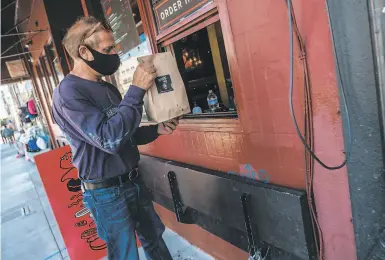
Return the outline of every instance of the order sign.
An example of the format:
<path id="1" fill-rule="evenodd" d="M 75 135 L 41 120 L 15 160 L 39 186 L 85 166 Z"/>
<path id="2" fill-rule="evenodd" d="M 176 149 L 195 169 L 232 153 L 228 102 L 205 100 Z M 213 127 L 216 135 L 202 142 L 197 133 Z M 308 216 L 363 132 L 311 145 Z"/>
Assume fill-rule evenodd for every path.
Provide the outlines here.
<path id="1" fill-rule="evenodd" d="M 155 5 L 155 11 L 157 24 L 160 31 L 168 27 L 178 21 L 182 18 L 187 16 L 198 9 L 205 4 L 212 0 L 164 0 Z"/>

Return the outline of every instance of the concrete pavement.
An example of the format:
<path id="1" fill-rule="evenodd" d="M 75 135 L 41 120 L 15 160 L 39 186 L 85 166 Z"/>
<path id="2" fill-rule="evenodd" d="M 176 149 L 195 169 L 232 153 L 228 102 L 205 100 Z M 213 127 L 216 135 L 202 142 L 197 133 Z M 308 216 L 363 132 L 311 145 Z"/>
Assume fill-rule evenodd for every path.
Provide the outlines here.
<path id="1" fill-rule="evenodd" d="M 16 151 L 13 146 L 6 144 L 0 144 L 1 156 L 1 166 L 0 170 L 1 184 L 1 260 L 58 260 L 69 259 L 67 251 L 42 183 L 40 177 L 34 164 L 26 161 L 22 158 L 16 159 Z M 171 230 L 166 230 L 164 237 L 172 255 L 175 260 L 211 260 L 214 259 L 186 241 Z M 139 250 L 141 260 L 145 260 L 144 254 L 142 249 Z"/>
<path id="2" fill-rule="evenodd" d="M 38 260 L 51 259 L 49 260 L 64 259 L 69 259 L 64 243 L 44 189 L 39 175 L 34 164 L 26 161 L 22 158 L 16 159 L 16 151 L 13 146 L 6 144 L 0 145 L 1 153 L 1 255 L 1 259 L 8 260 L 34 259 Z"/>

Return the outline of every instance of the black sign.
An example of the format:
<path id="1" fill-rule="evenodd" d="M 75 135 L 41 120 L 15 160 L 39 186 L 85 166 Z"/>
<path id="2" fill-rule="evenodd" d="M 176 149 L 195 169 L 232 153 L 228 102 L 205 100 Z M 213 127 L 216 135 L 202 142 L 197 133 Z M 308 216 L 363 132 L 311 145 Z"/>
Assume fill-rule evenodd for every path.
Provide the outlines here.
<path id="1" fill-rule="evenodd" d="M 117 49 L 119 56 L 124 54 L 139 44 L 139 38 L 131 7 L 130 0 L 102 0 L 101 2 L 104 12 L 105 17 L 108 22 L 112 28 Z"/>
<path id="2" fill-rule="evenodd" d="M 159 31 L 160 31 L 166 28 L 180 20 L 182 18 L 187 16 L 198 9 L 205 4 L 212 0 L 164 0 L 155 5 L 155 9 L 156 19 Z"/>
<path id="3" fill-rule="evenodd" d="M 173 91 L 171 78 L 170 75 L 163 75 L 165 76 L 160 76 L 156 78 L 155 79 L 155 83 L 159 94 L 168 92 Z"/>

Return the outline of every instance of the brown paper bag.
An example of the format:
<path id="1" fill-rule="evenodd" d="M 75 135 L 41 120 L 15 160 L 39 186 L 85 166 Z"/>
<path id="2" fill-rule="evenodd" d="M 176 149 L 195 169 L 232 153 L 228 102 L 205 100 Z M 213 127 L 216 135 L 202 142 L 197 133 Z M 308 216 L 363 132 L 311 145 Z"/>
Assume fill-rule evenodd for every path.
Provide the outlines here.
<path id="1" fill-rule="evenodd" d="M 153 55 L 145 56 L 137 58 L 139 62 L 152 61 L 157 71 L 157 76 L 153 85 L 146 93 L 144 99 L 144 105 L 149 121 L 160 123 L 183 115 L 191 112 L 187 96 L 185 87 L 177 66 L 176 60 L 170 52 L 166 52 Z"/>

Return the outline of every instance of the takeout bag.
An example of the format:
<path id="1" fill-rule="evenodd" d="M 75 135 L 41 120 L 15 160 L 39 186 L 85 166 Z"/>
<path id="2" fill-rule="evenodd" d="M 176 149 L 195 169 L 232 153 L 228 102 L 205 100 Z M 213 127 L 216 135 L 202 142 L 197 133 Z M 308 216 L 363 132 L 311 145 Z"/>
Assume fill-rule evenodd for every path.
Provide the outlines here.
<path id="1" fill-rule="evenodd" d="M 168 52 L 145 56 L 137 58 L 139 62 L 152 61 L 157 71 L 157 76 L 152 87 L 149 88 L 144 98 L 144 105 L 149 121 L 160 123 L 183 115 L 191 112 L 184 83 L 178 69 L 176 61 L 172 54 Z"/>

